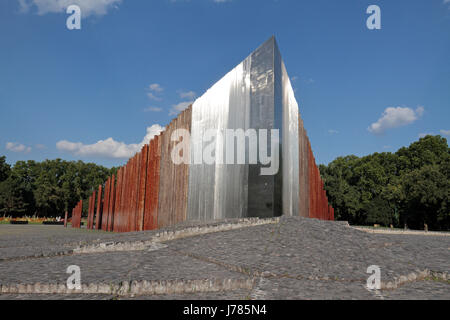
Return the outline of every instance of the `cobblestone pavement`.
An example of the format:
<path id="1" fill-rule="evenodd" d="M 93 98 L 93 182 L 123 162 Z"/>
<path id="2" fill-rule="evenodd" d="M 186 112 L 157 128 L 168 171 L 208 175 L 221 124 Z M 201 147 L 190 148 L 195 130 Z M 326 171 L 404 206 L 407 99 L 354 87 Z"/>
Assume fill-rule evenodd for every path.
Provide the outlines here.
<path id="1" fill-rule="evenodd" d="M 231 299 L 450 299 L 450 237 L 430 235 L 400 234 L 377 234 L 364 232 L 350 227 L 344 223 L 294 217 L 282 217 L 279 221 L 236 229 L 189 236 L 173 240 L 155 238 L 160 231 L 120 234 L 116 234 L 57 226 L 26 226 L 0 225 L 0 299 Z M 93 286 L 84 288 L 84 293 L 60 294 L 47 286 L 51 284 L 65 284 L 69 275 L 65 271 L 69 265 L 78 265 L 81 270 L 81 283 Z M 131 243 L 144 241 L 146 245 L 137 250 L 85 253 L 73 252 L 79 246 L 97 245 L 107 242 L 117 243 L 124 242 Z M 382 286 L 381 290 L 369 291 L 365 286 L 369 275 L 366 271 L 370 265 L 380 266 Z M 238 219 L 211 223 L 187 223 L 166 230 L 183 230 L 196 226 L 200 230 L 214 226 L 238 225 Z M 18 285 L 28 285 L 31 292 L 38 292 L 33 288 L 39 288 L 41 294 L 21 292 Z M 101 294 L 100 284 L 117 288 L 106 294 Z M 46 284 L 47 288 L 43 289 L 35 284 Z"/>

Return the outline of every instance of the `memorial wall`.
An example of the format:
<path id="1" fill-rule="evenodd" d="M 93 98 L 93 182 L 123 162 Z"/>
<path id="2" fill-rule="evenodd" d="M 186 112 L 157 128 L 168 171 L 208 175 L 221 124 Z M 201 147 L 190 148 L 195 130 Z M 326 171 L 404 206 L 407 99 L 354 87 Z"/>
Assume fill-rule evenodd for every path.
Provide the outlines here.
<path id="1" fill-rule="evenodd" d="M 156 136 L 122 167 L 90 196 L 87 217 L 87 228 L 118 232 L 151 230 L 173 225 L 185 221 L 206 221 L 231 218 L 259 217 L 264 218 L 286 215 L 293 215 L 334 221 L 334 210 L 329 204 L 323 184 L 299 110 L 292 86 L 276 42 L 273 36 L 209 89 L 190 106 L 173 119 L 161 134 Z M 83 204 L 81 200 L 72 211 L 72 227 L 80 228 Z M 181 152 L 184 162 L 178 163 L 173 160 L 174 148 L 183 141 L 183 147 Z M 239 149 L 238 135 L 243 135 L 243 148 Z M 209 153 L 214 157 L 214 163 L 205 160 Z M 180 132 L 189 135 L 181 138 Z"/>

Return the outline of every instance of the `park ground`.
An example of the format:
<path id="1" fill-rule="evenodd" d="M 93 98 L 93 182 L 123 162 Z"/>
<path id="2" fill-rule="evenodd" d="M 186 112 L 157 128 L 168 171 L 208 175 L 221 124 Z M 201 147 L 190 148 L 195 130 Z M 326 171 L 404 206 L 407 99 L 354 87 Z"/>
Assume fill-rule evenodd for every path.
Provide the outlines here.
<path id="1" fill-rule="evenodd" d="M 295 217 L 282 217 L 275 219 L 262 220 L 256 219 L 217 221 L 210 223 L 186 223 L 162 230 L 119 234 L 99 231 L 40 225 L 0 225 L 0 299 L 252 299 L 347 299 L 370 300 L 393 299 L 450 299 L 450 233 L 408 232 L 354 228 L 343 222 L 324 221 Z M 66 284 L 71 274 L 67 273 L 67 268 L 74 265 L 80 268 L 81 290 L 68 290 Z M 366 286 L 370 274 L 367 270 L 369 266 L 378 266 L 380 271 L 381 289 L 369 291 Z"/>

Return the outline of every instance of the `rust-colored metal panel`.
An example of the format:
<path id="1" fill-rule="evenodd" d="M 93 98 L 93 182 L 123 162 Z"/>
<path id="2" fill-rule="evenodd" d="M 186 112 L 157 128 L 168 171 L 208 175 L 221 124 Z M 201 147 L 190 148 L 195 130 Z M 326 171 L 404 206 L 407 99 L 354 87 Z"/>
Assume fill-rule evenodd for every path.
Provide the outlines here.
<path id="1" fill-rule="evenodd" d="M 123 167 L 122 180 L 122 188 L 120 204 L 120 210 L 119 212 L 120 216 L 119 220 L 120 222 L 118 228 L 119 232 L 125 232 L 126 230 L 128 218 L 128 213 L 126 210 L 127 193 L 128 189 L 128 161 L 127 164 Z"/>
<path id="2" fill-rule="evenodd" d="M 123 228 L 122 232 L 128 232 L 130 227 L 130 210 L 129 203 L 130 205 L 131 185 L 131 159 L 128 160 L 126 167 L 126 184 L 124 185 L 125 191 L 123 195 L 123 210 L 124 218 L 123 225 L 122 223 Z"/>
<path id="3" fill-rule="evenodd" d="M 107 231 L 113 231 L 114 216 L 115 204 L 115 175 L 113 174 L 110 181 L 110 193 L 108 209 L 108 216 Z"/>
<path id="4" fill-rule="evenodd" d="M 72 227 L 74 228 L 78 228 L 80 227 L 78 222 L 79 220 L 79 215 L 80 203 L 78 202 L 76 207 L 74 211 L 74 214 L 72 218 Z"/>
<path id="5" fill-rule="evenodd" d="M 186 220 L 187 208 L 187 200 L 188 174 L 189 170 L 188 165 L 184 164 L 175 165 L 172 160 L 171 154 L 176 142 L 171 141 L 171 137 L 173 132 L 178 129 L 185 129 L 190 131 L 191 121 L 191 113 L 192 107 L 190 106 L 168 125 L 161 137 L 161 141 L 160 180 L 158 206 L 158 229 L 167 226 Z"/>
<path id="6" fill-rule="evenodd" d="M 76 206 L 72 209 L 71 222 L 71 227 L 74 228 L 74 222 L 75 214 Z"/>
<path id="7" fill-rule="evenodd" d="M 91 210 L 91 211 L 89 219 L 89 229 L 93 229 L 94 227 L 95 208 L 96 200 L 96 191 L 94 190 L 91 197 L 92 197 Z"/>
<path id="8" fill-rule="evenodd" d="M 108 178 L 105 184 L 105 189 L 103 203 L 103 209 L 102 224 L 101 229 L 105 231 L 107 231 L 109 216 L 108 218 L 109 212 L 109 206 L 110 188 L 111 180 L 112 179 Z"/>
<path id="9" fill-rule="evenodd" d="M 314 199 L 315 195 L 315 190 L 314 169 L 314 165 L 311 148 L 310 143 L 308 138 L 308 165 L 309 185 L 309 190 L 308 194 L 309 198 L 309 217 L 314 219 L 315 215 L 315 203 Z"/>
<path id="10" fill-rule="evenodd" d="M 89 229 L 93 229 L 94 218 L 95 212 L 95 207 L 96 193 L 94 190 L 91 196 L 91 202 L 90 206 L 91 206 L 89 215 L 88 219 Z"/>
<path id="11" fill-rule="evenodd" d="M 307 159 L 307 171 L 308 181 L 306 182 L 309 186 L 307 195 L 309 206 L 309 217 L 325 220 L 334 220 L 333 209 L 329 204 L 327 195 L 324 187 L 324 183 L 321 177 L 319 168 L 316 164 L 313 152 L 312 151 L 311 145 L 306 133 L 306 130 L 304 130 L 303 125 L 299 125 L 299 132 L 304 132 L 304 139 L 306 143 L 305 147 L 308 154 Z M 299 171 L 302 172 L 302 165 L 300 162 Z M 303 186 L 301 175 L 299 185 Z M 302 161 L 302 156 L 300 156 L 300 161 Z M 300 200 L 302 197 L 301 192 L 300 194 Z M 302 210 L 302 206 L 300 206 L 300 210 Z"/>
<path id="12" fill-rule="evenodd" d="M 302 119 L 299 114 L 299 215 L 303 217 L 309 217 L 309 168 L 308 164 L 309 160 L 308 147 L 308 140 Z"/>
<path id="13" fill-rule="evenodd" d="M 134 216 L 134 220 L 133 231 L 139 231 L 138 228 L 138 218 L 139 220 L 138 213 L 139 194 L 140 188 L 140 175 L 141 159 L 142 155 L 140 152 L 135 155 L 135 173 L 134 192 L 133 208 Z"/>
<path id="14" fill-rule="evenodd" d="M 92 207 L 92 197 L 91 195 L 88 199 L 88 212 L 87 223 L 86 228 L 89 229 L 90 229 L 90 219 Z"/>
<path id="15" fill-rule="evenodd" d="M 136 217 L 135 213 L 136 193 L 136 155 L 132 158 L 131 162 L 130 179 L 130 198 L 128 206 L 129 206 L 128 211 L 129 209 L 128 229 L 127 232 L 130 232 L 135 231 L 135 221 Z"/>
<path id="16" fill-rule="evenodd" d="M 146 189 L 147 170 L 148 164 L 148 145 L 144 145 L 140 153 L 139 180 L 139 185 L 137 203 L 136 228 L 138 232 L 143 230 L 144 220 L 145 201 Z"/>
<path id="17" fill-rule="evenodd" d="M 117 179 L 115 193 L 115 202 L 114 207 L 113 224 L 112 231 L 117 232 L 119 232 L 120 221 L 121 217 L 121 210 L 120 206 L 122 187 L 122 180 L 123 168 L 119 168 L 118 172 L 117 173 Z"/>
<path id="18" fill-rule="evenodd" d="M 71 224 L 72 226 L 72 228 L 76 228 L 77 223 L 76 220 L 77 222 L 78 208 L 78 202 L 73 211 Z"/>
<path id="19" fill-rule="evenodd" d="M 135 157 L 133 157 L 132 159 L 131 157 L 129 164 L 128 163 L 129 169 L 129 176 L 128 181 L 126 206 L 127 218 L 127 226 L 125 232 L 129 232 L 133 230 L 134 220 L 133 203 L 133 199 L 134 189 L 133 191 L 134 183 L 134 163 Z"/>
<path id="20" fill-rule="evenodd" d="M 130 166 L 129 175 L 129 180 L 128 185 L 129 185 L 128 189 L 127 206 L 128 218 L 126 232 L 129 232 L 133 230 L 134 220 L 133 204 L 133 200 L 134 172 L 134 158 L 131 158 L 130 161 L 129 168 Z"/>
<path id="21" fill-rule="evenodd" d="M 79 228 L 81 227 L 81 223 L 82 207 L 82 200 L 80 200 L 76 208 L 74 217 L 72 219 L 72 227 Z"/>
<path id="22" fill-rule="evenodd" d="M 97 203 L 97 207 L 95 223 L 95 227 L 97 230 L 101 229 L 101 224 L 102 218 L 101 220 L 102 214 L 102 185 L 99 185 L 98 192 Z"/>
<path id="23" fill-rule="evenodd" d="M 150 141 L 149 148 L 149 155 L 147 172 L 146 187 L 146 197 L 144 209 L 144 223 L 143 230 L 152 230 L 158 228 L 158 204 L 159 196 L 160 176 L 161 142 L 161 135 L 157 135 Z"/>

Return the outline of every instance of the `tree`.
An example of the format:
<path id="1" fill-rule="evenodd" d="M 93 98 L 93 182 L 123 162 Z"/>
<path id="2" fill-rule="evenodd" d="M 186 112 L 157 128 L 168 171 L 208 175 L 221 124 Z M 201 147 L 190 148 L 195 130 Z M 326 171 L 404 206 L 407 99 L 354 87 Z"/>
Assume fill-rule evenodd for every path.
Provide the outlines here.
<path id="1" fill-rule="evenodd" d="M 326 166 L 319 166 L 323 178 L 330 203 L 335 209 L 335 217 L 356 224 L 377 224 L 401 226 L 406 223 L 410 227 L 422 229 L 425 223 L 431 228 L 438 229 L 450 229 L 449 199 L 450 185 L 450 154 L 446 138 L 439 136 L 426 136 L 413 143 L 408 147 L 403 147 L 395 153 L 376 153 L 360 158 L 355 156 L 339 157 Z"/>
<path id="2" fill-rule="evenodd" d="M 1 156 L 0 159 L 0 182 L 1 182 L 7 179 L 9 175 L 10 171 L 10 165 L 6 163 L 6 158 L 5 156 Z"/>

